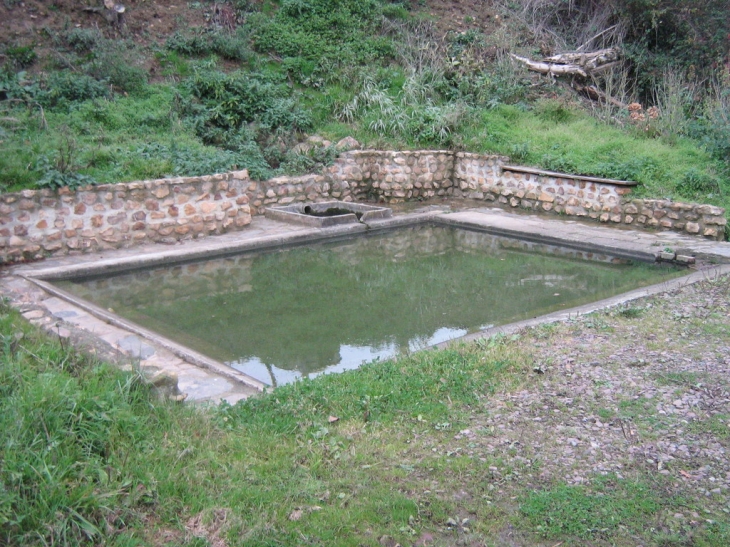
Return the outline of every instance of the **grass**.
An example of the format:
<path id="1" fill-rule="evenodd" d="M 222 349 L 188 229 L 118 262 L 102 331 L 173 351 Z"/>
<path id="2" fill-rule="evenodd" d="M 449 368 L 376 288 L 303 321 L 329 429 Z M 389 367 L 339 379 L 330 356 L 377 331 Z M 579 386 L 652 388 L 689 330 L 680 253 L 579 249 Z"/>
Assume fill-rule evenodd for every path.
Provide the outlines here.
<path id="1" fill-rule="evenodd" d="M 497 442 L 502 433 L 494 428 L 481 431 L 475 440 L 455 440 L 491 413 L 494 393 L 517 392 L 534 383 L 532 347 L 576 326 L 555 326 L 519 336 L 500 336 L 487 341 L 367 365 L 359 370 L 290 384 L 235 406 L 197 407 L 159 400 L 137 374 L 124 373 L 79 354 L 41 333 L 3 305 L 0 318 L 0 543 L 17 546 L 99 544 L 116 546 L 209 545 L 222 540 L 227 545 L 378 545 L 391 540 L 406 546 L 430 536 L 434 545 L 451 545 L 465 541 L 496 546 L 503 531 L 512 530 L 530 545 L 546 540 L 574 545 L 597 544 L 679 546 L 691 540 L 696 545 L 721 547 L 728 538 L 727 518 L 707 513 L 714 522 L 689 530 L 671 520 L 674 513 L 705 510 L 706 498 L 680 490 L 639 468 L 623 476 L 592 476 L 589 484 L 577 486 L 538 480 L 543 464 L 539 452 L 517 444 L 500 455 L 490 455 L 482 443 Z M 634 421 L 653 420 L 652 400 L 643 398 L 618 404 L 618 416 Z M 688 424 L 691 434 L 727 439 L 726 415 Z M 602 419 L 612 419 L 615 411 L 604 408 L 596 411 Z M 627 320 L 619 315 L 603 319 L 618 324 Z"/>
<path id="2" fill-rule="evenodd" d="M 180 518 L 223 507 L 237 516 L 230 521 L 226 537 L 241 545 L 298 544 L 303 534 L 325 544 L 358 545 L 367 542 L 367 527 L 373 527 L 395 537 L 408 538 L 410 522 L 419 517 L 418 501 L 412 497 L 412 473 L 419 462 L 408 463 L 402 456 L 414 425 L 438 436 L 448 436 L 464 419 L 465 406 L 476 404 L 508 371 L 524 365 L 508 344 L 495 345 L 489 357 L 470 349 L 425 353 L 403 360 L 375 364 L 359 373 L 329 376 L 319 381 L 297 383 L 238 406 L 204 410 L 157 401 L 138 375 L 129 376 L 85 358 L 36 332 L 8 309 L 3 309 L 1 327 L 5 343 L 2 359 L 2 487 L 0 501 L 0 538 L 10 544 L 28 545 L 38 541 L 69 545 L 85 541 L 107 541 L 113 545 L 154 543 L 143 527 L 152 516 L 159 527 L 180 531 Z M 434 503 L 432 516 L 439 523 L 446 510 Z M 331 425 L 329 415 L 340 419 Z"/>
<path id="3" fill-rule="evenodd" d="M 8 64 L 0 72 L 0 108 L 0 139 L 7 153 L 0 156 L 0 189 L 11 191 L 37 186 L 47 180 L 116 182 L 247 168 L 256 179 L 321 167 L 328 160 L 303 162 L 285 152 L 309 133 L 318 133 L 333 141 L 351 135 L 370 148 L 452 148 L 511 156 L 513 162 L 555 170 L 639 181 L 636 196 L 698 201 L 729 207 L 730 192 L 721 131 L 711 139 L 698 128 L 710 122 L 698 120 L 692 138 L 664 131 L 645 131 L 629 124 L 623 112 L 612 125 L 600 122 L 564 89 L 533 81 L 525 71 L 503 60 L 478 64 L 465 73 L 461 72 L 486 38 L 474 34 L 453 36 L 437 47 L 427 35 L 419 36 L 418 13 L 375 1 L 335 3 L 321 0 L 309 2 L 236 3 L 246 14 L 246 21 L 233 34 L 207 29 L 188 29 L 173 36 L 165 45 L 146 48 L 106 39 L 97 31 L 74 29 L 54 35 L 54 46 L 76 70 L 62 70 L 50 59 L 34 58 L 32 48 L 23 54 L 31 65 L 28 73 Z M 141 65 L 153 57 L 164 80 L 147 84 Z M 432 47 L 431 58 L 418 65 L 406 53 L 419 43 L 418 51 Z M 382 15 L 398 22 L 388 34 L 379 31 Z M 451 66 L 445 59 L 464 59 L 465 64 Z M 65 150 L 71 150 L 71 162 L 61 160 Z"/>
<path id="4" fill-rule="evenodd" d="M 477 117 L 478 123 L 464 129 L 464 141 L 469 149 L 481 152 L 495 152 L 513 157 L 520 162 L 563 172 L 592 174 L 612 178 L 635 180 L 642 185 L 634 192 L 641 196 L 661 198 L 673 196 L 680 200 L 677 185 L 691 168 L 701 171 L 716 168 L 709 154 L 698 148 L 696 143 L 688 139 L 677 139 L 676 143 L 670 144 L 661 139 L 649 138 L 637 132 L 603 124 L 579 110 L 550 100 L 539 102 L 534 108 L 526 110 L 508 104 L 480 112 Z M 724 204 L 722 196 L 698 196 L 698 199 Z"/>
<path id="5" fill-rule="evenodd" d="M 591 488 L 561 484 L 545 490 L 532 492 L 526 495 L 521 506 L 521 512 L 538 534 L 548 539 L 573 538 L 585 540 L 594 540 L 611 537 L 618 533 L 636 535 L 646 528 L 647 524 L 656 518 L 662 508 L 677 503 L 676 500 L 662 499 L 652 485 L 632 480 L 622 480 L 607 475 L 596 480 Z"/>

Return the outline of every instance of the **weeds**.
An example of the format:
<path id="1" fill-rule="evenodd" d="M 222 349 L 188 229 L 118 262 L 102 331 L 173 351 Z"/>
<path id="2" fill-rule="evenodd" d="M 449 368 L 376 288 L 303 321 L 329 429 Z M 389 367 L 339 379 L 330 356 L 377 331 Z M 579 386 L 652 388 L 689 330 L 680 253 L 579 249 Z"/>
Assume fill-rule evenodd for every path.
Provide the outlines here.
<path id="1" fill-rule="evenodd" d="M 46 188 L 57 189 L 63 187 L 68 187 L 72 189 L 76 189 L 82 186 L 96 183 L 91 177 L 78 173 L 78 150 L 77 145 L 74 139 L 68 135 L 68 130 L 61 132 L 65 133 L 60 142 L 54 159 L 52 160 L 45 156 L 41 157 L 36 166 L 36 170 L 40 172 L 41 176 L 37 184 L 40 188 Z"/>
<path id="2" fill-rule="evenodd" d="M 634 534 L 644 531 L 646 522 L 652 520 L 666 502 L 661 499 L 662 495 L 654 490 L 649 484 L 607 476 L 596 479 L 593 488 L 578 486 L 559 485 L 545 491 L 535 491 L 523 498 L 520 510 L 540 535 L 546 538 L 556 539 L 568 536 L 588 540 L 596 540 L 614 535 L 619 528 Z"/>

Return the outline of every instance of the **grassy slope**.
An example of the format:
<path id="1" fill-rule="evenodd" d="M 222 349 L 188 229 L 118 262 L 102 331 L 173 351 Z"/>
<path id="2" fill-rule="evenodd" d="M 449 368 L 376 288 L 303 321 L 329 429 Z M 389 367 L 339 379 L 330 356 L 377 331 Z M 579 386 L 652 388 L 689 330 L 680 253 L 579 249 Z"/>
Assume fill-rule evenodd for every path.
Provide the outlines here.
<path id="1" fill-rule="evenodd" d="M 454 72 L 438 60 L 413 76 L 402 30 L 380 38 L 377 24 L 382 8 L 376 3 L 361 4 L 357 13 L 325 7 L 306 14 L 306 21 L 291 10 L 283 16 L 270 1 L 260 7 L 269 15 L 253 13 L 235 35 L 178 32 L 163 47 L 151 46 L 144 48 L 76 30 L 56 33 L 53 43 L 65 57 L 102 82 L 114 81 L 117 92 L 126 85 L 129 92 L 84 99 L 93 90 L 73 72 L 51 86 L 48 76 L 14 76 L 16 68 L 9 67 L 7 87 L 23 101 L 0 101 L 5 114 L 0 122 L 0 136 L 5 153 L 0 158 L 0 184 L 11 191 L 49 181 L 59 171 L 84 174 L 99 182 L 125 181 L 174 175 L 192 175 L 246 166 L 257 176 L 314 169 L 321 163 L 285 154 L 285 148 L 302 138 L 302 130 L 335 139 L 351 134 L 371 147 L 412 148 L 457 147 L 471 151 L 507 154 L 516 162 L 557 170 L 639 180 L 642 196 L 701 201 L 727 206 L 730 193 L 723 165 L 702 149 L 699 142 L 672 133 L 672 127 L 623 128 L 598 122 L 571 93 L 503 63 L 477 64 L 472 72 Z M 464 62 L 495 38 L 475 33 L 449 36 L 440 56 L 454 56 Z M 139 86 L 139 59 L 153 59 L 167 82 Z M 224 90 L 219 70 L 243 69 L 242 80 L 231 79 Z M 51 58 L 37 60 L 34 67 L 52 75 L 59 67 Z M 392 8 L 385 11 L 398 25 L 414 16 Z M 259 82 L 241 92 L 241 80 Z M 335 19 L 341 30 L 333 35 L 329 27 Z"/>

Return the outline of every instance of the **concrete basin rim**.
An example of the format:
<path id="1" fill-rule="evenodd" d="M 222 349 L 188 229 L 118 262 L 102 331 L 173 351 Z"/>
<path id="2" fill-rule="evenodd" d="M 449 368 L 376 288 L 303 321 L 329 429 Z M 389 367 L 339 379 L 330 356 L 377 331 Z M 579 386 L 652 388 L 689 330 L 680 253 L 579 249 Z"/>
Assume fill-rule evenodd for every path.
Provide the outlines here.
<path id="1" fill-rule="evenodd" d="M 116 314 L 58 288 L 43 280 L 31 277 L 21 276 L 26 280 L 42 289 L 49 294 L 64 300 L 97 318 L 114 326 L 121 328 L 169 351 L 178 357 L 194 365 L 207 369 L 235 382 L 243 384 L 262 392 L 267 385 L 227 365 L 204 355 L 155 332 L 143 327 Z"/>
<path id="2" fill-rule="evenodd" d="M 655 254 L 601 245 L 591 245 L 580 241 L 566 240 L 542 234 L 532 234 L 448 218 L 450 214 L 437 211 L 405 215 L 359 224 L 335 226 L 323 229 L 307 229 L 287 235 L 263 236 L 248 241 L 215 243 L 201 250 L 174 249 L 142 256 L 36 270 L 20 267 L 14 274 L 38 286 L 47 293 L 62 299 L 108 323 L 126 330 L 163 347 L 184 360 L 261 391 L 265 388 L 265 384 L 235 369 L 86 301 L 52 285 L 48 281 L 137 270 L 144 268 L 217 258 L 253 251 L 296 247 L 307 244 L 348 238 L 355 234 L 381 233 L 394 228 L 429 224 L 459 228 L 583 251 L 604 253 L 623 258 L 651 262 L 655 260 Z M 547 314 L 531 319 L 502 325 L 453 339 L 432 347 L 441 348 L 456 343 L 485 338 L 501 333 L 509 333 L 540 324 L 560 321 L 651 295 L 660 293 L 730 272 L 730 264 L 716 266 L 671 280 L 577 307 Z"/>

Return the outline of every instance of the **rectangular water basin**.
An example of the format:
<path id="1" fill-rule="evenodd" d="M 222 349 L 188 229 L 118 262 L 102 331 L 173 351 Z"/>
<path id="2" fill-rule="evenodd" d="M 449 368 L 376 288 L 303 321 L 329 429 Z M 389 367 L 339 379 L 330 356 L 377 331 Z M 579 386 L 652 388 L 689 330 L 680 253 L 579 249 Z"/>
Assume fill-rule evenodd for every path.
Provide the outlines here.
<path id="1" fill-rule="evenodd" d="M 301 203 L 284 206 L 266 207 L 265 217 L 275 220 L 300 224 L 308 226 L 321 228 L 338 225 L 390 218 L 393 212 L 390 208 L 375 206 L 358 203 L 338 201 L 329 201 L 314 203 Z"/>
<path id="2" fill-rule="evenodd" d="M 517 240 L 481 232 L 430 224 L 423 224 L 291 248 L 276 248 L 233 256 L 117 274 L 54 282 L 58 287 L 266 383 L 276 385 L 319 374 L 357 368 L 363 363 L 423 348 L 479 330 L 585 304 L 681 275 L 678 270 L 644 263 L 635 264 L 606 255 Z"/>

